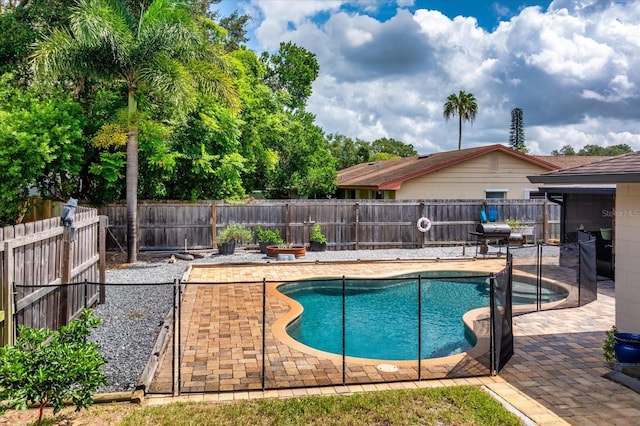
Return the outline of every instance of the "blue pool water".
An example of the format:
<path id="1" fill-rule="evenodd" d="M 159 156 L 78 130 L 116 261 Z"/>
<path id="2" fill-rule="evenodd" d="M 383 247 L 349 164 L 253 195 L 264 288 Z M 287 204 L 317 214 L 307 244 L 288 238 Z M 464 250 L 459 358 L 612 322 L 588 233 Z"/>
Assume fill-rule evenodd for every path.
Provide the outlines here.
<path id="1" fill-rule="evenodd" d="M 346 280 L 345 305 L 345 352 L 347 356 L 389 360 L 418 360 L 418 285 L 417 274 L 383 280 Z M 421 358 L 425 359 L 452 355 L 467 351 L 475 344 L 475 338 L 464 326 L 462 318 L 467 311 L 477 308 L 489 306 L 489 277 L 459 273 L 445 272 L 426 272 L 422 275 Z M 342 354 L 342 279 L 304 281 L 282 285 L 277 290 L 302 304 L 304 310 L 302 316 L 287 326 L 287 332 L 292 338 L 308 346 L 324 351 L 337 354 Z M 529 284 L 513 281 L 513 304 L 535 303 L 536 286 Z M 560 289 L 542 288 L 543 304 L 566 297 L 567 292 Z"/>
<path id="2" fill-rule="evenodd" d="M 348 280 L 346 286 L 345 319 L 346 323 L 345 346 L 346 355 L 355 357 L 392 360 L 410 360 L 418 358 L 418 326 L 417 277 L 413 276 L 390 280 Z M 423 359 L 452 355 L 466 351 L 475 344 L 473 337 L 466 331 L 462 319 L 463 314 L 472 309 L 489 306 L 489 287 L 487 277 L 475 277 L 462 280 L 441 278 L 437 280 L 422 279 L 421 354 Z M 342 354 L 342 280 L 337 279 L 286 284 L 277 288 L 284 294 L 301 303 L 304 309 L 302 316 L 288 326 L 287 331 L 292 338 L 308 346 L 324 351 L 338 354 Z"/>

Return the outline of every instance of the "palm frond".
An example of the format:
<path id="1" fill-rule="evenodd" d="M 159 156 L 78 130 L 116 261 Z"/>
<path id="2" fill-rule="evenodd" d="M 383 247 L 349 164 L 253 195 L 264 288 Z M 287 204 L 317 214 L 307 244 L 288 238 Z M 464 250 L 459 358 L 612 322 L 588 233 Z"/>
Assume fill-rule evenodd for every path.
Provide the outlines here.
<path id="1" fill-rule="evenodd" d="M 54 29 L 51 34 L 42 37 L 41 41 L 33 46 L 34 47 L 30 58 L 35 66 L 37 79 L 45 79 L 49 77 L 72 72 L 74 67 L 76 50 L 75 41 L 71 33 L 62 29 Z"/>
<path id="2" fill-rule="evenodd" d="M 88 49 L 100 49 L 104 51 L 106 61 L 110 58 L 117 63 L 126 63 L 129 54 L 128 50 L 133 43 L 132 31 L 129 26 L 128 17 L 123 13 L 121 8 L 113 7 L 113 3 L 106 0 L 81 0 L 78 6 L 71 16 L 70 21 L 71 30 L 78 43 Z"/>
<path id="3" fill-rule="evenodd" d="M 241 107 L 239 97 L 234 82 L 230 76 L 221 69 L 210 62 L 204 61 L 190 61 L 187 65 L 200 92 L 208 95 L 212 95 L 220 102 L 235 112 L 239 112 Z"/>
<path id="4" fill-rule="evenodd" d="M 148 63 L 138 71 L 139 81 L 147 86 L 152 90 L 162 94 L 165 98 L 169 99 L 179 108 L 187 111 L 191 109 L 195 106 L 197 99 L 197 95 L 194 82 L 190 73 L 180 62 L 172 59 L 165 55 L 158 55 L 154 61 Z"/>

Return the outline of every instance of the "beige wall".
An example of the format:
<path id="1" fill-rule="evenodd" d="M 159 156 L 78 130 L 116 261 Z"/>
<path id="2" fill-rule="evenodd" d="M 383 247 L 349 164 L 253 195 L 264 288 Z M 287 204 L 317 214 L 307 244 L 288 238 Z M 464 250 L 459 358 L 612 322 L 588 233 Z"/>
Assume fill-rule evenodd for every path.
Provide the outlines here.
<path id="1" fill-rule="evenodd" d="M 536 185 L 529 182 L 526 176 L 547 172 L 548 170 L 519 159 L 501 152 L 495 152 L 449 167 L 443 170 L 413 179 L 404 183 L 396 193 L 396 199 L 480 199 L 485 198 L 485 189 L 508 189 L 506 199 L 520 199 L 525 198 L 525 189 L 537 189 Z"/>
<path id="2" fill-rule="evenodd" d="M 640 334 L 640 182 L 631 184 L 617 184 L 616 192 L 615 225 L 615 285 L 616 307 L 616 324 L 620 331 Z"/>

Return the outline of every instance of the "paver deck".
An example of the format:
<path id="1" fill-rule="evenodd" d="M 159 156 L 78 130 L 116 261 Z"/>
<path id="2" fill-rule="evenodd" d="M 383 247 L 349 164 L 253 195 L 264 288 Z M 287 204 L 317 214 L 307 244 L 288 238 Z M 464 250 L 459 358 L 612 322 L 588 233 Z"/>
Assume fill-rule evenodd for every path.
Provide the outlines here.
<path id="1" fill-rule="evenodd" d="M 472 357 L 454 359 L 451 364 L 426 362 L 421 371 L 422 378 L 439 380 L 416 381 L 418 367 L 410 362 L 398 363 L 399 371 L 387 373 L 377 368 L 378 363 L 349 360 L 347 371 L 348 386 L 342 386 L 342 358 L 293 344 L 283 336 L 269 332 L 265 343 L 266 387 L 290 388 L 274 391 L 261 391 L 260 373 L 262 346 L 262 284 L 186 285 L 182 314 L 182 391 L 198 393 L 183 397 L 190 400 L 216 401 L 262 397 L 280 397 L 319 393 L 345 393 L 381 389 L 423 387 L 462 384 L 483 384 L 538 424 L 587 424 L 591 425 L 640 424 L 640 394 L 601 377 L 613 367 L 602 359 L 603 333 L 613 325 L 614 311 L 613 282 L 599 283 L 598 300 L 580 308 L 538 312 L 514 317 L 515 355 L 498 377 L 476 377 L 450 380 L 452 369 L 468 368 L 470 372 L 481 375 L 485 364 Z M 324 263 L 282 262 L 258 265 L 199 265 L 190 271 L 189 281 L 193 283 L 234 283 L 300 279 L 324 276 L 390 276 L 436 268 L 452 270 L 445 262 L 427 263 L 413 260 L 404 262 L 360 262 Z M 266 330 L 272 330 L 277 321 L 291 309 L 270 287 L 267 292 L 268 313 Z M 455 269 L 496 272 L 505 266 L 504 259 L 455 262 Z M 150 391 L 166 391 L 171 388 L 172 374 L 170 357 L 166 357 Z M 153 397 L 149 403 L 159 403 L 167 399 Z M 375 383 L 394 380 L 401 382 L 391 384 Z M 234 391 L 230 393 L 204 393 Z"/>

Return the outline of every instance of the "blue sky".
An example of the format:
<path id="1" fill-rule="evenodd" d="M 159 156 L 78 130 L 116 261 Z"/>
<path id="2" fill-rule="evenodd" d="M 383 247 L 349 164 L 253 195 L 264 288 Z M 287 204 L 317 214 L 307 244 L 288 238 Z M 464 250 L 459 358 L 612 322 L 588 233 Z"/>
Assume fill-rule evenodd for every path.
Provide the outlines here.
<path id="1" fill-rule="evenodd" d="M 338 133 L 368 141 L 383 137 L 391 137 L 414 145 L 421 154 L 457 148 L 457 122 L 443 119 L 442 106 L 448 95 L 463 90 L 474 94 L 478 103 L 478 116 L 473 124 L 465 123 L 463 130 L 463 148 L 507 142 L 511 110 L 516 107 L 524 109 L 525 143 L 532 154 L 546 154 L 567 144 L 578 150 L 589 143 L 604 146 L 624 143 L 640 151 L 640 21 L 640 0 L 551 0 L 545 1 L 487 0 L 224 0 L 218 6 L 223 16 L 235 10 L 251 16 L 248 47 L 258 52 L 277 50 L 280 42 L 293 42 L 314 53 L 320 66 L 320 74 L 314 85 L 307 109 L 316 115 L 316 122 L 327 133 Z"/>

